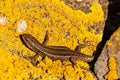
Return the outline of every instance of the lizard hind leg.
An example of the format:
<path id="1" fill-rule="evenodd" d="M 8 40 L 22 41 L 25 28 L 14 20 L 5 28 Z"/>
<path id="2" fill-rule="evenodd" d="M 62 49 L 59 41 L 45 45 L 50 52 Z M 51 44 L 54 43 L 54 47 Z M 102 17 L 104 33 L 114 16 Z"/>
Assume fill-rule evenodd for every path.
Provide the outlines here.
<path id="1" fill-rule="evenodd" d="M 69 59 L 72 64 L 72 67 L 77 67 L 76 64 L 76 59 L 74 57 L 70 57 Z"/>
<path id="2" fill-rule="evenodd" d="M 70 60 L 72 64 L 72 68 L 73 66 L 75 70 L 75 66 L 76 68 L 79 67 L 84 70 L 86 70 L 90 72 L 91 72 L 91 73 L 95 79 L 96 80 L 97 80 L 97 79 L 93 72 L 87 68 L 83 66 L 77 66 L 77 65 L 76 61 L 74 57 L 70 57 Z"/>
<path id="3" fill-rule="evenodd" d="M 75 58 L 71 57 L 69 59 L 73 66 L 74 65 L 76 64 Z"/>

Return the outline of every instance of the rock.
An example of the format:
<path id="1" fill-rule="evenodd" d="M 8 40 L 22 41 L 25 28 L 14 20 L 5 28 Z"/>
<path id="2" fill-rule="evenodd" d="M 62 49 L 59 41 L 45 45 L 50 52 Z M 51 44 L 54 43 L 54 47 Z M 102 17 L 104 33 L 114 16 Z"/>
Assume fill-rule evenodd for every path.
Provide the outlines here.
<path id="1" fill-rule="evenodd" d="M 99 80 L 104 80 L 104 76 L 108 71 L 108 62 L 107 64 L 108 60 L 108 57 L 107 46 L 105 46 L 104 49 L 98 59 L 96 63 L 95 64 L 94 70 L 96 75 Z"/>

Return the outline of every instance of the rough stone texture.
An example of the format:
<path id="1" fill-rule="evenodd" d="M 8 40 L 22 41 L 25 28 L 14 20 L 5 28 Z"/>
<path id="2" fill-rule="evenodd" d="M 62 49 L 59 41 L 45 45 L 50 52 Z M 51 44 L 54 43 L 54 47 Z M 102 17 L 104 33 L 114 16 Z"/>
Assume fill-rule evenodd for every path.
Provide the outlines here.
<path id="1" fill-rule="evenodd" d="M 106 75 L 109 71 L 108 66 L 108 61 L 109 57 L 112 57 L 110 56 L 114 57 L 114 58 L 116 61 L 116 67 L 118 78 L 120 78 L 120 27 L 111 37 L 109 41 L 109 42 L 106 43 L 104 48 L 103 49 L 103 50 L 96 63 L 95 64 L 95 70 L 94 68 L 95 72 L 95 73 L 98 79 L 100 80 L 104 80 L 105 73 Z"/>
<path id="2" fill-rule="evenodd" d="M 96 75 L 99 80 L 104 80 L 104 76 L 108 71 L 108 62 L 107 64 L 108 60 L 108 55 L 107 46 L 105 46 L 104 49 L 98 59 L 96 63 L 95 62 L 95 66 L 94 70 Z"/>
<path id="3" fill-rule="evenodd" d="M 109 4 L 108 0 L 98 0 L 98 4 L 99 2 L 102 6 L 102 7 L 104 14 L 104 19 L 106 20 L 107 19 L 108 11 L 108 4 Z"/>
<path id="4" fill-rule="evenodd" d="M 110 38 L 109 42 L 113 44 L 110 46 L 108 45 L 107 50 L 104 46 L 104 48 L 102 52 L 101 55 L 108 56 L 106 55 L 110 56 L 108 58 L 111 56 L 115 58 L 117 66 L 117 74 L 119 79 L 120 77 L 120 29 L 118 29 L 120 26 L 120 13 L 119 15 L 120 11 L 120 0 L 109 0 L 108 11 L 108 17 L 106 21 L 105 26 L 103 38 L 103 43 L 105 43 L 107 39 L 108 40 Z M 100 59 L 98 59 L 96 63 L 95 64 L 96 69 L 95 67 L 95 69 L 96 75 L 99 75 L 103 76 L 102 73 L 103 75 L 106 71 L 107 74 L 107 69 L 105 68 L 109 68 L 107 66 L 102 68 L 101 66 L 101 71 L 99 74 L 99 69 L 100 65 L 104 66 L 101 64 L 101 60 L 99 60 L 102 59 L 102 60 L 106 57 L 100 56 L 99 57 Z M 107 64 L 107 60 L 106 62 L 103 63 L 106 64 Z M 112 36 L 110 39 L 111 34 Z M 105 45 L 106 47 L 107 45 L 107 44 Z M 106 54 L 104 53 L 105 51 L 106 53 Z M 115 33 L 113 32 L 116 31 Z M 99 62 L 99 66 L 98 64 Z M 100 76 L 97 76 L 98 77 Z"/>
<path id="5" fill-rule="evenodd" d="M 113 44 L 112 45 L 108 47 L 108 52 L 109 56 L 111 56 L 115 58 L 117 66 L 116 65 L 117 69 L 117 74 L 119 79 L 120 77 L 120 27 L 119 30 L 118 30 L 113 34 L 118 34 L 115 36 L 113 35 L 110 39 L 109 41 Z"/>

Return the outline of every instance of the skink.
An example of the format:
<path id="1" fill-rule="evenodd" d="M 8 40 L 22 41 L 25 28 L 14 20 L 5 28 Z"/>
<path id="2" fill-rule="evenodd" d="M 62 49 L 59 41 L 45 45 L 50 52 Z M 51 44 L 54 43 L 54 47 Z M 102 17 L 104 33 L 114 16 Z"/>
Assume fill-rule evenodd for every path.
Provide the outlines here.
<path id="1" fill-rule="evenodd" d="M 36 53 L 36 55 L 34 57 L 37 55 L 37 56 L 40 55 L 43 57 L 47 56 L 53 60 L 59 60 L 63 61 L 65 60 L 69 60 L 73 63 L 75 63 L 76 60 L 81 60 L 87 62 L 89 62 L 93 60 L 94 58 L 94 56 L 89 56 L 84 54 L 79 51 L 80 50 L 80 46 L 77 46 L 76 50 L 71 50 L 70 48 L 63 46 L 46 46 L 46 43 L 48 39 L 47 40 L 48 36 L 46 32 L 46 35 L 42 44 L 36 39 L 32 35 L 28 34 L 21 34 L 20 37 L 21 40 L 24 45 L 28 48 Z"/>

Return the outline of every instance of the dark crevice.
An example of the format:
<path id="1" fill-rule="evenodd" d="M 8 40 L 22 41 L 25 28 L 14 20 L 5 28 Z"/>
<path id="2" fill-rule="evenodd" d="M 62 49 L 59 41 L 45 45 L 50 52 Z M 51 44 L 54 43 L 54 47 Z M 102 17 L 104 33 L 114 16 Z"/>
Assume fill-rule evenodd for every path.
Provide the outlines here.
<path id="1" fill-rule="evenodd" d="M 119 28 L 120 24 L 120 0 L 109 0 L 108 11 L 108 15 L 107 20 L 106 20 L 104 29 L 103 34 L 102 40 L 97 46 L 97 48 L 93 55 L 95 56 L 94 60 L 93 61 L 89 63 L 91 67 L 90 70 L 94 72 L 94 65 L 96 62 L 102 51 L 105 44 L 107 40 L 109 40 L 112 34 Z"/>

